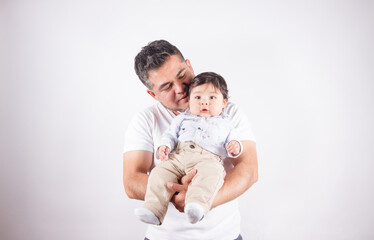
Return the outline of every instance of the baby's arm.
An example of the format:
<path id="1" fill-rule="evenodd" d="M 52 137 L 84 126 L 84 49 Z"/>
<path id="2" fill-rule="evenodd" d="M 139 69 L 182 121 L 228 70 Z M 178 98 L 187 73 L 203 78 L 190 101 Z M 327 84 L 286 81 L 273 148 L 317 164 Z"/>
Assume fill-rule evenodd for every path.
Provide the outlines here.
<path id="1" fill-rule="evenodd" d="M 182 114 L 180 114 L 172 120 L 172 122 L 166 131 L 162 136 L 161 141 L 157 150 L 156 158 L 157 158 L 163 161 L 166 160 L 167 156 L 170 152 L 172 150 L 175 148 L 178 141 L 178 133 L 180 125 L 183 120 L 183 118 Z"/>
<path id="2" fill-rule="evenodd" d="M 237 158 L 241 154 L 243 150 L 243 146 L 239 139 L 239 135 L 237 131 L 229 119 L 228 122 L 230 129 L 231 129 L 226 140 L 226 142 L 225 146 L 229 157 L 233 158 Z"/>
<path id="3" fill-rule="evenodd" d="M 241 152 L 241 145 L 238 141 L 234 140 L 232 140 L 227 144 L 226 148 L 229 153 L 230 154 L 235 157 L 239 155 Z"/>
<path id="4" fill-rule="evenodd" d="M 160 160 L 165 161 L 170 151 L 170 148 L 169 147 L 165 145 L 161 145 L 158 149 L 158 155 L 160 159 Z"/>

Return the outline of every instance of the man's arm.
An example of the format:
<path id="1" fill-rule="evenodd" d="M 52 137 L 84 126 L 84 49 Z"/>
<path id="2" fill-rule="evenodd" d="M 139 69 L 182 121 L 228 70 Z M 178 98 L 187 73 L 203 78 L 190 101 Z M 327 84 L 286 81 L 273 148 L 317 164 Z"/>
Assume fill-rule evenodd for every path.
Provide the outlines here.
<path id="1" fill-rule="evenodd" d="M 258 177 L 258 163 L 257 158 L 256 143 L 252 141 L 246 140 L 248 141 L 242 141 L 243 148 L 243 152 L 238 158 L 234 158 L 230 159 L 234 166 L 234 167 L 226 176 L 223 185 L 217 194 L 213 202 L 212 207 L 213 208 L 230 201 L 233 200 L 242 194 L 252 186 L 257 181 Z"/>
<path id="2" fill-rule="evenodd" d="M 133 151 L 127 152 L 123 154 L 123 182 L 125 191 L 129 198 L 141 200 L 144 200 L 147 186 L 148 177 L 147 173 L 151 166 L 153 161 L 153 153 L 148 151 L 142 151 Z"/>

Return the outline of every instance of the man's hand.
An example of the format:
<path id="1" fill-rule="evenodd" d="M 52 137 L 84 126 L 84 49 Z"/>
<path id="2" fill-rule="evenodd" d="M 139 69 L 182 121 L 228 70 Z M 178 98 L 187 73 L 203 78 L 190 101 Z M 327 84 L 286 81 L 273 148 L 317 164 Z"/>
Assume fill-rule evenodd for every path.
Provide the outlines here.
<path id="1" fill-rule="evenodd" d="M 171 190 L 176 192 L 173 196 L 171 200 L 170 200 L 174 205 L 180 212 L 184 212 L 185 202 L 186 193 L 189 185 L 195 175 L 196 175 L 197 171 L 196 169 L 192 169 L 187 175 L 183 176 L 181 180 L 181 184 L 168 182 L 167 187 Z"/>
<path id="2" fill-rule="evenodd" d="M 167 145 L 163 145 L 158 148 L 158 152 L 160 159 L 160 160 L 165 161 L 167 159 L 167 155 L 168 155 L 170 151 L 169 147 L 165 146 Z"/>
<path id="3" fill-rule="evenodd" d="M 234 140 L 233 140 L 229 142 L 227 146 L 227 151 L 233 156 L 235 156 L 239 154 L 240 152 L 240 147 L 241 149 L 239 142 L 238 142 Z"/>

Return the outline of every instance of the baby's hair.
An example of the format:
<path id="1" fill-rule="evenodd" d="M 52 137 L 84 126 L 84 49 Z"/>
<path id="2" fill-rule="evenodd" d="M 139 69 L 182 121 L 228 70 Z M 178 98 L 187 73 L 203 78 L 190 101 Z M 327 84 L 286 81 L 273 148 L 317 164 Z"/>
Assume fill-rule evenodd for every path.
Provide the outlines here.
<path id="1" fill-rule="evenodd" d="M 222 94 L 224 99 L 228 99 L 228 90 L 226 82 L 222 76 L 213 72 L 203 72 L 194 77 L 192 80 L 188 90 L 188 96 L 190 96 L 191 90 L 196 87 L 207 83 L 212 83 L 215 88 L 219 90 Z"/>

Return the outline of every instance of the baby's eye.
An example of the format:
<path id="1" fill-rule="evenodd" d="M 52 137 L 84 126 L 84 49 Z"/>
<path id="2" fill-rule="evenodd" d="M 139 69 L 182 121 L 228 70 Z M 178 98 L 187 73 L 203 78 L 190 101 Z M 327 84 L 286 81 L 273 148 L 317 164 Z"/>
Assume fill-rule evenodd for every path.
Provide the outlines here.
<path id="1" fill-rule="evenodd" d="M 200 99 L 200 96 L 195 96 L 195 99 Z"/>
<path id="2" fill-rule="evenodd" d="M 211 96 L 210 99 L 216 99 L 216 97 L 215 96 Z"/>

